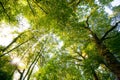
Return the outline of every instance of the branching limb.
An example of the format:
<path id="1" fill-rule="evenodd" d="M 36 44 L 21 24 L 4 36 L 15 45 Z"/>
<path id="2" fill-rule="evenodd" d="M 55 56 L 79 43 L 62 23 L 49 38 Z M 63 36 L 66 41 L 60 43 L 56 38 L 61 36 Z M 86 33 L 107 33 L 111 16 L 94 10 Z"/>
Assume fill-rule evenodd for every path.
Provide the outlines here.
<path id="1" fill-rule="evenodd" d="M 113 26 L 111 26 L 111 28 L 105 33 L 101 39 L 101 41 L 105 40 L 105 39 L 109 33 L 115 29 L 117 27 L 120 22 L 120 21 L 118 22 Z"/>

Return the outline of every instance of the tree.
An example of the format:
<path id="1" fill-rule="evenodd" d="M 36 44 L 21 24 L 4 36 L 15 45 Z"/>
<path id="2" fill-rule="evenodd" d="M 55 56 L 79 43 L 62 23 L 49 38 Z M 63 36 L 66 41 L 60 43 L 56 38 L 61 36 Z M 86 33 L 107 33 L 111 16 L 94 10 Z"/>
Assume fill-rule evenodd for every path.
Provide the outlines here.
<path id="1" fill-rule="evenodd" d="M 74 63 L 78 62 L 80 67 L 82 65 L 81 69 L 85 70 L 90 71 L 89 74 L 93 74 L 95 80 L 101 79 L 102 73 L 100 73 L 99 71 L 99 67 L 101 67 L 105 69 L 103 73 L 110 74 L 110 72 L 114 73 L 117 77 L 119 80 L 120 78 L 120 68 L 119 70 L 120 65 L 119 58 L 120 54 L 119 47 L 120 41 L 119 22 L 120 24 L 119 16 L 117 16 L 119 13 L 119 6 L 114 8 L 112 6 L 114 13 L 112 17 L 108 15 L 104 9 L 105 6 L 110 5 L 110 2 L 114 1 L 112 0 L 97 0 L 99 1 L 93 0 L 56 0 L 21 0 L 23 1 L 17 0 L 8 0 L 10 1 L 3 0 L 5 1 L 0 1 L 0 6 L 1 4 L 0 11 L 3 13 L 0 13 L 1 18 L 1 22 L 4 21 L 11 23 L 9 24 L 17 25 L 18 20 L 16 20 L 16 16 L 20 17 L 20 14 L 26 18 L 27 18 L 31 26 L 23 35 L 19 36 L 12 41 L 14 42 L 10 44 L 5 48 L 3 49 L 1 57 L 5 56 L 5 52 L 10 51 L 9 55 L 10 54 L 15 54 L 21 57 L 23 56 L 22 61 L 26 60 L 27 73 L 24 77 L 28 76 L 27 80 L 29 80 L 35 66 L 39 64 L 45 64 L 38 67 L 41 68 L 45 70 L 45 76 L 42 74 L 38 72 L 38 75 L 42 75 L 43 77 L 37 79 L 39 79 L 43 78 L 47 79 L 48 75 L 50 79 L 57 78 L 59 77 L 62 74 L 57 71 L 60 69 L 61 63 L 59 66 L 55 66 L 56 62 L 60 62 L 55 59 L 55 62 L 53 62 L 54 58 L 50 58 L 51 60 L 47 63 L 43 60 L 49 60 L 46 54 L 51 52 L 52 51 L 50 50 L 56 51 L 57 49 L 52 46 L 48 43 L 54 43 L 49 38 L 47 44 L 43 42 L 46 38 L 46 37 L 49 33 L 53 33 L 52 36 L 59 35 L 62 41 L 63 39 L 64 44 L 63 48 L 61 48 L 64 52 L 68 48 L 67 53 L 70 54 L 70 61 L 71 59 Z M 68 70 L 65 75 L 73 75 L 71 79 L 74 79 L 74 75 L 75 76 L 79 77 L 75 74 L 69 74 L 70 69 L 73 68 L 73 72 L 79 70 L 80 72 L 80 69 L 76 68 L 77 64 L 73 64 L 70 62 L 73 65 L 69 67 L 65 67 L 65 70 L 69 69 Z M 49 71 L 52 67 L 56 69 L 51 71 L 56 73 L 61 74 L 57 75 L 52 73 L 52 77 Z M 87 75 L 85 79 L 93 79 L 92 77 Z M 17 47 L 12 49 L 12 47 L 15 42 L 17 45 Z M 28 51 L 24 53 L 26 54 L 16 54 L 19 53 L 23 53 L 24 51 Z M 57 36 L 51 39 L 54 41 L 57 37 Z M 69 61 L 64 64 L 63 62 L 63 65 L 69 64 Z M 58 51 L 58 53 L 62 54 L 63 52 Z M 46 44 L 45 49 L 44 51 L 44 44 Z M 60 43 L 60 40 L 56 42 Z M 48 52 L 47 51 L 46 49 L 48 49 Z M 59 59 L 58 55 L 57 58 Z M 67 59 L 66 57 L 63 58 Z M 47 68 L 48 72 L 46 70 Z M 27 48 L 29 47 L 30 49 Z M 42 52 L 40 51 L 43 50 Z M 88 68 L 90 69 L 85 69 Z"/>

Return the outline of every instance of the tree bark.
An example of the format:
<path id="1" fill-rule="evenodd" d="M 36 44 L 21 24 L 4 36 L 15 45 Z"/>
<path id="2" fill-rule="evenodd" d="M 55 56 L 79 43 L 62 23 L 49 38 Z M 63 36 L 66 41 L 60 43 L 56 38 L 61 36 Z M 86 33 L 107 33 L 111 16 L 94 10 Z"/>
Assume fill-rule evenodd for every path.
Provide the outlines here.
<path id="1" fill-rule="evenodd" d="M 103 41 L 109 33 L 117 27 L 120 22 L 120 21 L 115 24 L 115 25 L 111 27 L 112 28 L 108 30 L 100 40 L 97 35 L 90 29 L 88 21 L 89 19 L 89 15 L 86 21 L 86 27 L 84 27 L 85 29 L 89 31 L 90 35 L 91 34 L 95 44 L 96 44 L 97 50 L 98 48 L 98 53 L 104 58 L 105 62 L 105 66 L 109 69 L 112 71 L 110 72 L 112 72 L 117 76 L 118 80 L 120 80 L 120 63 L 116 58 L 110 51 L 111 50 L 108 50 L 106 46 L 103 42 Z"/>
<path id="2" fill-rule="evenodd" d="M 108 67 L 118 78 L 120 80 L 120 63 L 116 58 L 110 51 L 110 50 L 107 49 L 106 45 L 103 44 L 101 40 L 97 37 L 98 36 L 93 33 L 92 34 L 93 38 L 97 47 L 98 51 L 101 56 L 103 56 L 103 59 L 104 57 L 106 67 Z"/>

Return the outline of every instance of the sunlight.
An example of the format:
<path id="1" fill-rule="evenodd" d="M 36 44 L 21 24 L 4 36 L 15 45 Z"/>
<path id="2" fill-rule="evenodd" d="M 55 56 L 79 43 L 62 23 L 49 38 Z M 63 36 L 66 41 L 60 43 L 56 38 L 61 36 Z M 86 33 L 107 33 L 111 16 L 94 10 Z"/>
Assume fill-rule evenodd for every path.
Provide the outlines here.
<path id="1" fill-rule="evenodd" d="M 19 57 L 17 57 L 13 56 L 15 57 L 11 56 L 13 57 L 11 63 L 12 64 L 16 66 L 18 70 L 19 69 L 21 71 L 23 71 L 25 69 L 25 65 L 21 60 Z M 18 80 L 20 76 L 20 73 L 16 70 L 13 77 L 13 80 Z"/>
<path id="2" fill-rule="evenodd" d="M 20 58 L 16 57 L 14 58 L 13 59 L 11 63 L 14 64 L 18 65 L 20 62 Z"/>
<path id="3" fill-rule="evenodd" d="M 109 7 L 105 6 L 105 11 L 110 15 L 114 14 L 113 13 L 113 12 Z"/>
<path id="4" fill-rule="evenodd" d="M 118 6 L 120 5 L 120 0 L 115 0 L 111 2 L 111 4 L 113 7 Z M 105 11 L 110 15 L 114 14 L 113 13 L 113 11 L 107 6 L 105 6 Z"/>
<path id="5" fill-rule="evenodd" d="M 19 80 L 20 74 L 16 71 L 15 71 L 13 80 Z"/>
<path id="6" fill-rule="evenodd" d="M 0 33 L 1 31 L 0 36 L 0 45 L 5 46 L 6 46 L 11 42 L 13 38 L 17 36 L 16 34 L 12 34 L 12 33 L 15 29 L 4 23 L 3 22 L 0 26 Z"/>
<path id="7" fill-rule="evenodd" d="M 11 63 L 11 64 L 15 65 L 20 69 L 24 69 L 25 68 L 25 64 L 23 63 L 19 57 L 13 57 Z"/>
<path id="8" fill-rule="evenodd" d="M 119 6 L 120 4 L 120 0 L 113 0 L 115 1 L 111 2 L 112 6 Z"/>
<path id="9" fill-rule="evenodd" d="M 0 24 L 0 33 L 1 31 L 0 36 L 0 45 L 5 46 L 9 45 L 10 43 L 13 39 L 14 38 L 19 34 L 15 34 L 15 33 L 13 35 L 13 32 L 19 32 L 20 32 L 20 33 L 29 28 L 30 28 L 30 24 L 29 24 L 27 19 L 21 15 L 18 15 L 17 18 L 19 20 L 19 24 L 17 28 L 17 26 L 11 26 L 10 24 L 8 25 L 7 23 L 3 22 Z"/>

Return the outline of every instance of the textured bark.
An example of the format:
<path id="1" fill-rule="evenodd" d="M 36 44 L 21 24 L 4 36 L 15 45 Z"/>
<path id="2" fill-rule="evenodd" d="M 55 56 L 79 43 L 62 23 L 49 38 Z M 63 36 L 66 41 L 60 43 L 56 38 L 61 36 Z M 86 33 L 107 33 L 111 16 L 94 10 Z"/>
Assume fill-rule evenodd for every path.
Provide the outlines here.
<path id="1" fill-rule="evenodd" d="M 99 52 L 100 55 L 104 57 L 105 63 L 106 66 L 117 76 L 119 80 L 120 80 L 120 63 L 116 58 L 110 51 L 111 50 L 108 50 L 106 46 L 102 43 L 100 39 L 97 39 L 99 38 L 95 35 L 93 35 L 93 37 L 95 41 L 95 43 Z"/>
<path id="2" fill-rule="evenodd" d="M 84 27 L 85 29 L 89 31 L 92 36 L 93 39 L 95 44 L 96 44 L 97 50 L 98 48 L 98 53 L 104 58 L 106 67 L 110 69 L 111 71 L 112 72 L 117 76 L 118 80 L 120 80 L 120 63 L 116 58 L 110 51 L 110 49 L 109 51 L 104 43 L 103 45 L 103 40 L 105 40 L 106 36 L 114 29 L 117 27 L 120 22 L 120 21 L 113 26 L 112 25 L 111 29 L 108 30 L 100 40 L 97 35 L 89 28 L 89 22 L 88 24 L 89 16 L 86 21 L 86 27 Z"/>
<path id="3" fill-rule="evenodd" d="M 117 74 L 117 76 L 119 79 L 120 80 L 120 63 L 112 53 L 107 49 L 105 45 L 101 45 L 101 43 L 98 47 L 99 52 L 101 56 L 103 56 L 106 62 L 105 63 L 107 64 L 105 64 L 116 76 Z"/>

